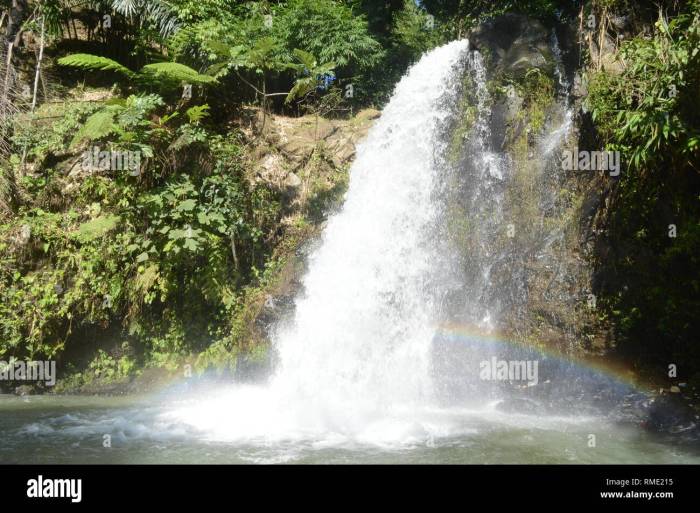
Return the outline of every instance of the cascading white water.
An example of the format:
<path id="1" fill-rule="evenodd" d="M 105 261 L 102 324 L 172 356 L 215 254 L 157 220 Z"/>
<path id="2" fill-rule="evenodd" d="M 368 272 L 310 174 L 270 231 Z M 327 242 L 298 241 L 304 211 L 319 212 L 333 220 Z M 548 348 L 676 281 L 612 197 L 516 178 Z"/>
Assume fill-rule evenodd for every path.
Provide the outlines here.
<path id="1" fill-rule="evenodd" d="M 442 214 L 438 190 L 444 168 L 444 130 L 454 114 L 460 90 L 461 71 L 467 62 L 468 41 L 455 41 L 426 54 L 401 80 L 381 117 L 357 152 L 358 156 L 350 172 L 350 184 L 343 209 L 329 220 L 319 248 L 311 257 L 302 295 L 297 299 L 294 321 L 278 331 L 275 341 L 280 363 L 273 380 L 265 387 L 236 386 L 195 405 L 187 405 L 170 413 L 172 417 L 204 430 L 215 439 L 289 439 L 337 436 L 360 440 L 402 440 L 415 426 L 415 415 L 431 405 L 430 347 L 440 316 L 440 300 L 451 281 L 450 260 L 437 240 Z"/>
<path id="2" fill-rule="evenodd" d="M 16 463 L 182 463 L 203 462 L 448 463 L 698 463 L 697 454 L 657 443 L 655 438 L 631 426 L 648 410 L 648 397 L 615 379 L 528 347 L 515 349 L 489 329 L 506 325 L 526 304 L 527 263 L 539 262 L 540 269 L 555 269 L 542 298 L 560 278 L 559 293 L 570 288 L 570 264 L 559 257 L 558 247 L 565 248 L 565 224 L 547 222 L 566 209 L 560 201 L 566 185 L 555 157 L 572 130 L 572 114 L 559 46 L 553 31 L 552 45 L 559 87 L 558 101 L 547 109 L 546 129 L 536 136 L 527 167 L 527 190 L 534 197 L 537 215 L 524 217 L 530 223 L 512 240 L 505 240 L 504 228 L 514 221 L 513 208 L 521 197 L 510 196 L 521 170 L 504 149 L 504 104 L 489 95 L 486 69 L 478 51 L 470 52 L 467 41 L 450 43 L 427 54 L 400 82 L 390 103 L 358 152 L 343 210 L 330 219 L 317 251 L 311 256 L 293 319 L 273 337 L 280 364 L 269 384 L 258 386 L 182 382 L 143 400 L 46 395 L 37 397 L 0 398 L 0 461 Z M 541 366 L 537 385 L 499 382 L 479 376 L 480 361 L 493 357 L 537 359 Z M 462 332 L 438 329 L 443 322 L 476 329 Z M 601 451 L 589 447 L 591 432 L 599 436 Z M 555 316 L 566 302 L 554 295 Z"/>
<path id="3" fill-rule="evenodd" d="M 483 58 L 464 41 L 453 42 L 428 53 L 402 78 L 381 117 L 358 149 L 342 211 L 330 218 L 317 250 L 311 255 L 301 294 L 296 300 L 293 319 L 278 328 L 273 340 L 279 363 L 268 385 L 232 385 L 170 408 L 162 420 L 193 427 L 206 439 L 256 445 L 300 441 L 322 447 L 354 443 L 390 446 L 432 442 L 436 439 L 473 433 L 488 425 L 533 422 L 498 410 L 504 395 L 498 384 L 479 380 L 479 362 L 499 353 L 494 347 L 469 344 L 459 349 L 439 331 L 441 323 L 460 323 L 488 333 L 500 326 L 502 313 L 523 308 L 525 268 L 494 235 L 502 232 L 507 220 L 506 190 L 513 179 L 512 163 L 492 142 L 492 106 Z M 562 77 L 562 94 L 555 113 L 561 122 L 552 134 L 537 143 L 544 157 L 533 172 L 544 203 L 552 202 L 559 185 L 546 171 L 552 153 L 568 134 L 571 121 Z M 474 118 L 462 141 L 453 139 L 462 119 L 463 100 L 468 99 Z M 555 238 L 545 236 L 542 226 L 533 226 L 531 243 L 536 247 L 544 237 L 544 252 Z M 556 39 L 557 75 L 563 77 Z M 454 222 L 467 224 L 466 230 L 454 229 Z M 559 422 L 554 416 L 538 422 Z"/>
<path id="4" fill-rule="evenodd" d="M 365 413 L 415 401 L 424 401 L 430 394 L 430 383 L 426 380 L 429 343 L 433 334 L 444 267 L 434 241 L 435 226 L 440 220 L 440 211 L 435 192 L 441 180 L 443 142 L 439 129 L 453 112 L 458 92 L 459 73 L 468 44 L 464 41 L 450 44 L 426 55 L 399 84 L 381 118 L 358 150 L 358 157 L 351 170 L 350 184 L 343 210 L 329 221 L 320 248 L 310 259 L 308 275 L 304 279 L 304 296 L 297 301 L 294 325 L 279 334 L 278 344 L 281 366 L 275 385 L 302 395 L 312 393 L 310 399 L 322 406 L 347 412 L 349 398 L 363 398 L 351 404 Z"/>
<path id="5" fill-rule="evenodd" d="M 558 149 L 562 143 L 569 134 L 573 126 L 573 110 L 569 104 L 570 98 L 570 85 L 565 75 L 562 54 L 557 35 L 553 28 L 551 35 L 551 45 L 555 63 L 554 74 L 557 80 L 557 93 L 559 100 L 560 112 L 558 113 L 561 118 L 559 125 L 543 140 L 540 146 L 545 156 L 550 156 L 554 150 Z"/>
<path id="6" fill-rule="evenodd" d="M 545 367 L 548 355 L 532 351 L 515 353 L 498 338 L 479 336 L 522 304 L 524 267 L 519 251 L 535 249 L 537 259 L 553 259 L 552 247 L 562 237 L 540 222 L 521 246 L 498 245 L 498 234 L 511 219 L 507 191 L 514 178 L 513 164 L 498 147 L 499 116 L 494 115 L 481 56 L 464 42 L 453 42 L 426 55 L 400 82 L 389 105 L 358 152 L 343 210 L 330 219 L 318 249 L 311 257 L 294 317 L 273 337 L 280 364 L 268 385 L 178 385 L 142 405 L 105 409 L 91 403 L 86 410 L 50 417 L 37 408 L 37 421 L 21 426 L 1 427 L 10 444 L 0 444 L 0 459 L 29 438 L 42 450 L 32 449 L 32 458 L 45 454 L 73 461 L 78 450 L 83 458 L 129 458 L 133 461 L 246 461 L 276 463 L 294 460 L 304 462 L 470 462 L 474 463 L 619 462 L 640 457 L 639 434 L 621 429 L 616 418 L 584 410 L 583 388 L 565 384 L 581 377 L 591 385 L 592 405 L 604 398 L 625 397 L 625 402 L 639 400 L 628 388 L 593 372 L 584 373 L 553 361 L 557 387 L 546 386 L 542 373 L 537 387 L 510 384 L 507 390 L 479 376 L 479 361 L 493 356 L 537 358 Z M 549 122 L 555 133 L 536 142 L 543 157 L 531 168 L 542 212 L 551 210 L 560 186 L 549 155 L 568 135 L 568 103 L 562 94 Z M 437 328 L 444 321 L 479 327 L 478 333 L 448 333 Z M 590 433 L 606 433 L 605 451 L 592 451 L 585 442 Z M 679 462 L 677 453 L 648 444 L 643 449 L 649 453 Z M 95 451 L 95 443 L 109 433 L 117 450 Z M 552 392 L 563 389 L 560 399 Z"/>
<path id="7" fill-rule="evenodd" d="M 462 161 L 458 167 L 459 194 L 464 196 L 458 200 L 464 204 L 464 216 L 469 218 L 471 225 L 470 238 L 474 241 L 467 252 L 462 248 L 456 252 L 462 260 L 460 267 L 469 269 L 468 275 L 454 279 L 468 289 L 467 300 L 461 305 L 463 322 L 476 325 L 482 330 L 489 331 L 495 328 L 500 309 L 497 291 L 492 279 L 492 267 L 503 251 L 495 242 L 494 233 L 498 232 L 504 223 L 503 212 L 504 184 L 508 174 L 508 166 L 503 154 L 495 152 L 491 146 L 491 109 L 493 101 L 487 86 L 486 69 L 481 54 L 475 50 L 469 54 L 468 71 L 472 77 L 476 114 L 473 128 L 465 134 L 464 146 L 466 161 Z"/>

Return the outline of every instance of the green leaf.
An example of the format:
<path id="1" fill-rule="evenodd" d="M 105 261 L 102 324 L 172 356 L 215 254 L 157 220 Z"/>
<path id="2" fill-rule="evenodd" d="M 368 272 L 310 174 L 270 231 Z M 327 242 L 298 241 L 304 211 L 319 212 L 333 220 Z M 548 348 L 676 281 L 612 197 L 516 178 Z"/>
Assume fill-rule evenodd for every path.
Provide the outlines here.
<path id="1" fill-rule="evenodd" d="M 203 105 L 194 106 L 185 111 L 190 123 L 197 123 L 209 115 L 209 107 L 208 103 Z"/>
<path id="2" fill-rule="evenodd" d="M 122 74 L 130 78 L 134 76 L 134 73 L 126 67 L 111 59 L 105 57 L 89 54 L 79 53 L 66 56 L 57 60 L 60 65 L 79 68 L 87 70 L 102 71 L 114 71 Z"/>
<path id="3" fill-rule="evenodd" d="M 192 199 L 188 199 L 180 203 L 177 208 L 178 211 L 190 211 L 194 209 L 197 203 L 196 200 Z"/>
<path id="4" fill-rule="evenodd" d="M 77 231 L 76 238 L 82 242 L 88 242 L 94 240 L 103 236 L 110 231 L 115 228 L 120 220 L 120 217 L 116 215 L 108 215 L 104 216 L 100 216 L 80 225 Z"/>
<path id="5" fill-rule="evenodd" d="M 174 62 L 162 62 L 145 65 L 141 70 L 139 74 L 148 79 L 153 79 L 157 81 L 167 80 L 195 84 L 205 84 L 215 82 L 215 78 L 210 76 L 201 74 L 186 65 Z"/>
<path id="6" fill-rule="evenodd" d="M 184 248 L 193 251 L 197 251 L 198 247 L 197 241 L 191 238 L 187 238 L 189 239 L 186 239 L 183 245 Z"/>
<path id="7" fill-rule="evenodd" d="M 90 141 L 99 139 L 115 131 L 114 116 L 114 112 L 109 109 L 104 109 L 94 113 L 87 119 L 82 127 L 78 131 L 71 141 L 70 145 L 71 149 L 84 140 Z"/>
<path id="8" fill-rule="evenodd" d="M 313 70 L 317 65 L 317 61 L 315 57 L 311 53 L 298 49 L 294 49 L 293 52 L 294 55 L 301 64 L 309 71 Z"/>
<path id="9" fill-rule="evenodd" d="M 185 237 L 185 231 L 180 229 L 172 229 L 168 234 L 168 238 L 172 240 L 177 240 Z"/>

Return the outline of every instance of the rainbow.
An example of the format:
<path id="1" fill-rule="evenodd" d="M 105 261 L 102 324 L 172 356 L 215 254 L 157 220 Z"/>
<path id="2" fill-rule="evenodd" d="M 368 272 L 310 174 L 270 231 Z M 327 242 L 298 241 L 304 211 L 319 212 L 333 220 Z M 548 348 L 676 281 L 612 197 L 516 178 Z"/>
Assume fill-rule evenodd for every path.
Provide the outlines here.
<path id="1" fill-rule="evenodd" d="M 624 385 L 640 391 L 652 388 L 650 384 L 641 382 L 638 375 L 628 366 L 618 362 L 596 356 L 576 356 L 566 353 L 559 348 L 548 346 L 544 344 L 534 345 L 521 341 L 517 341 L 501 332 L 492 330 L 487 330 L 472 324 L 445 323 L 436 326 L 436 336 L 446 341 L 489 349 L 493 351 L 499 350 L 515 349 L 523 351 L 531 351 L 539 354 L 544 358 L 567 364 L 584 371 L 597 373 Z"/>

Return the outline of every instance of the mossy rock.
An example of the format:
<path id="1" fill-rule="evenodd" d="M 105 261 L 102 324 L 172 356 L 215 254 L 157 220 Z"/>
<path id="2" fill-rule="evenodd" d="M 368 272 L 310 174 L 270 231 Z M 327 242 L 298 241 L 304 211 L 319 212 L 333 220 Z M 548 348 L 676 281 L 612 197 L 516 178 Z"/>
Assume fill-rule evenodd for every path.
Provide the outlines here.
<path id="1" fill-rule="evenodd" d="M 488 57 L 489 70 L 494 74 L 504 74 L 515 79 L 519 79 L 530 69 L 537 68 L 549 75 L 553 74 L 555 61 L 550 46 L 549 36 L 550 32 L 540 21 L 529 18 L 523 15 L 507 14 L 481 24 L 470 33 L 469 39 L 473 47 Z"/>

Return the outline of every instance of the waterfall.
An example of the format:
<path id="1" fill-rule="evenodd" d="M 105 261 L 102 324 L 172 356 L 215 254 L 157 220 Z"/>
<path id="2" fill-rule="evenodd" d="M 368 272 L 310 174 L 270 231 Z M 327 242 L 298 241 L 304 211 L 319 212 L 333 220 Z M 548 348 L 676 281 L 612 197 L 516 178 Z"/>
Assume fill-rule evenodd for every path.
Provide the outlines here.
<path id="1" fill-rule="evenodd" d="M 272 339 L 278 365 L 266 384 L 213 384 L 205 378 L 178 383 L 138 404 L 103 408 L 104 397 L 76 412 L 48 415 L 34 405 L 36 420 L 20 426 L 31 410 L 23 408 L 18 421 L 0 426 L 9 440 L 0 455 L 32 438 L 32 456 L 47 454 L 51 462 L 71 460 L 77 454 L 101 462 L 120 462 L 126 456 L 140 462 L 334 462 L 471 463 L 648 461 L 649 456 L 679 464 L 679 454 L 649 441 L 628 426 L 639 419 L 647 398 L 617 379 L 509 337 L 507 328 L 527 318 L 530 273 L 545 272 L 549 280 L 541 296 L 547 301 L 550 286 L 560 279 L 558 294 L 566 293 L 574 264 L 565 261 L 565 223 L 554 223 L 568 207 L 557 200 L 565 185 L 556 155 L 570 134 L 572 113 L 556 35 L 552 41 L 560 87 L 557 101 L 547 110 L 546 128 L 527 141 L 528 157 L 517 162 L 504 145 L 504 108 L 517 108 L 517 97 L 492 96 L 482 55 L 465 41 L 453 42 L 428 53 L 406 73 L 382 115 L 358 149 L 343 207 L 330 218 L 310 260 L 291 318 L 278 325 Z M 524 364 L 528 379 L 510 377 L 511 364 Z M 585 442 L 597 432 L 606 450 L 594 451 Z M 95 442 L 109 435 L 115 449 L 95 451 Z M 518 219 L 520 200 L 533 206 Z M 512 196 L 518 186 L 527 188 L 528 196 Z M 502 363 L 508 367 L 506 375 L 493 377 Z M 481 375 L 484 362 L 491 366 L 490 377 Z M 518 222 L 518 233 L 507 233 Z"/>
<path id="2" fill-rule="evenodd" d="M 401 80 L 380 119 L 357 150 L 357 157 L 350 171 L 350 184 L 342 210 L 329 220 L 318 249 L 310 257 L 301 295 L 296 300 L 294 320 L 278 329 L 273 341 L 280 360 L 275 375 L 265 387 L 237 386 L 171 412 L 171 417 L 204 430 L 216 439 L 286 439 L 335 436 L 376 440 L 402 439 L 419 424 L 415 415 L 432 405 L 433 390 L 430 372 L 430 347 L 442 314 L 442 300 L 454 280 L 454 259 L 443 243 L 444 208 L 440 199 L 445 172 L 446 133 L 453 121 L 460 95 L 462 74 L 470 62 L 468 41 L 456 41 L 427 53 Z M 480 122 L 485 138 L 487 126 L 484 103 Z M 481 94 L 485 94 L 483 66 L 479 65 Z M 487 155 L 481 151 L 488 169 Z"/>
<path id="3" fill-rule="evenodd" d="M 563 62 L 562 53 L 557 35 L 556 30 L 552 29 L 550 40 L 555 67 L 554 68 L 554 75 L 557 80 L 557 95 L 559 99 L 559 115 L 561 120 L 559 124 L 541 144 L 542 151 L 545 156 L 551 156 L 552 152 L 560 147 L 562 143 L 572 130 L 573 124 L 573 110 L 570 105 L 570 84 L 565 74 Z"/>
<path id="4" fill-rule="evenodd" d="M 430 383 L 427 377 L 428 353 L 443 289 L 450 284 L 448 255 L 440 251 L 439 228 L 442 218 L 438 193 L 445 169 L 443 128 L 454 114 L 468 43 L 461 40 L 440 48 L 425 56 L 398 85 L 380 120 L 357 151 L 358 156 L 350 172 L 350 184 L 343 210 L 329 221 L 319 249 L 310 259 L 308 273 L 303 282 L 305 292 L 296 302 L 296 316 L 291 327 L 280 332 L 276 340 L 281 364 L 274 386 L 302 395 L 339 415 L 351 405 L 362 413 L 391 409 L 397 404 L 422 403 L 430 396 Z"/>
<path id="5" fill-rule="evenodd" d="M 453 282 L 460 287 L 457 291 L 462 300 L 452 299 L 453 305 L 448 320 L 452 321 L 459 317 L 460 322 L 478 326 L 482 330 L 490 331 L 496 327 L 501 307 L 498 288 L 494 283 L 492 272 L 495 264 L 502 256 L 503 252 L 496 242 L 494 235 L 501 232 L 504 224 L 503 213 L 504 189 L 509 172 L 507 163 L 502 153 L 494 151 L 492 146 L 491 112 L 493 101 L 487 87 L 486 69 L 481 55 L 477 50 L 469 53 L 467 76 L 470 80 L 470 86 L 463 93 L 468 98 L 471 94 L 475 110 L 473 127 L 466 131 L 461 142 L 461 159 L 452 165 L 452 190 L 447 192 L 451 204 L 461 206 L 457 212 L 452 212 L 452 216 L 469 222 L 468 234 L 462 234 L 462 239 L 469 238 L 469 243 L 466 248 L 458 233 L 447 234 L 456 244 L 450 250 L 460 260 L 457 266 L 462 273 L 453 277 Z"/>
<path id="6" fill-rule="evenodd" d="M 465 40 L 453 42 L 425 54 L 399 82 L 390 101 L 362 144 L 350 171 L 350 183 L 342 210 L 330 218 L 317 248 L 311 255 L 292 319 L 278 326 L 272 340 L 278 363 L 272 378 L 266 385 L 233 385 L 176 406 L 166 413 L 167 421 L 194 427 L 210 439 L 246 443 L 304 441 L 320 444 L 366 443 L 383 445 L 430 443 L 436 438 L 471 433 L 486 414 L 491 422 L 514 422 L 496 410 L 504 388 L 480 378 L 480 361 L 509 355 L 475 342 L 480 335 L 496 332 L 502 312 L 523 307 L 525 267 L 506 238 L 505 197 L 512 170 L 503 151 L 494 147 L 491 97 L 482 56 Z M 457 347 L 452 337 L 445 337 L 440 328 L 451 323 L 473 327 L 479 334 Z M 564 127 L 554 146 L 569 130 Z M 549 193 L 557 189 L 554 185 L 545 188 Z M 473 122 L 464 128 L 465 117 Z"/>

